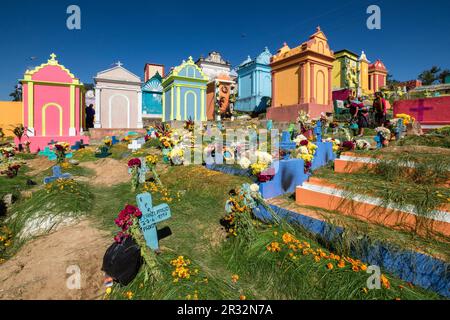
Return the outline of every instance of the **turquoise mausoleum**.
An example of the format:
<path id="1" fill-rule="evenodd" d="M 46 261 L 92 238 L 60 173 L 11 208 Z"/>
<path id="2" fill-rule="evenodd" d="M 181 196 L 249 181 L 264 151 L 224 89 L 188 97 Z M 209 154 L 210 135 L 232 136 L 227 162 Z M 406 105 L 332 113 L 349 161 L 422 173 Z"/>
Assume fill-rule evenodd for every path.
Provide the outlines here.
<path id="1" fill-rule="evenodd" d="M 250 56 L 237 67 L 238 81 L 238 98 L 235 105 L 235 110 L 243 112 L 261 113 L 265 111 L 269 104 L 272 96 L 272 82 L 270 62 L 272 55 L 266 46 L 263 52 L 259 54 L 253 61 Z"/>
<path id="2" fill-rule="evenodd" d="M 144 83 L 142 87 L 142 116 L 145 118 L 162 118 L 162 93 L 163 95 L 162 78 L 158 71 L 154 76 Z"/>
<path id="3" fill-rule="evenodd" d="M 180 65 L 174 68 L 164 79 L 162 83 L 163 91 L 163 100 L 162 117 L 163 121 L 169 121 L 173 120 L 184 121 L 188 120 L 199 121 L 207 121 L 206 110 L 206 90 L 208 78 L 194 62 L 190 56 L 187 62 L 185 61 Z"/>

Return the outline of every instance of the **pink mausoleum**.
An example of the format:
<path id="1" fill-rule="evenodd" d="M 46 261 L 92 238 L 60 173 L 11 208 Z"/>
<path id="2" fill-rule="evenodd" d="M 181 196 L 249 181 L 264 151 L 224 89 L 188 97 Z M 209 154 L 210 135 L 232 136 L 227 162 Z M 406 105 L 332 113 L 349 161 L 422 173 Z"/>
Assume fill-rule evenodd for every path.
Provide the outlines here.
<path id="1" fill-rule="evenodd" d="M 89 143 L 89 137 L 83 136 L 84 112 L 84 101 L 83 84 L 66 68 L 58 63 L 56 59 L 56 55 L 52 54 L 47 62 L 31 70 L 27 70 L 24 77 L 21 81 L 23 86 L 23 121 L 24 125 L 28 130 L 27 135 L 29 136 L 22 139 L 22 143 L 28 140 L 31 142 L 30 147 L 31 151 L 43 150 L 51 141 L 58 142 L 66 142 L 73 145 L 82 139 L 84 143 Z"/>

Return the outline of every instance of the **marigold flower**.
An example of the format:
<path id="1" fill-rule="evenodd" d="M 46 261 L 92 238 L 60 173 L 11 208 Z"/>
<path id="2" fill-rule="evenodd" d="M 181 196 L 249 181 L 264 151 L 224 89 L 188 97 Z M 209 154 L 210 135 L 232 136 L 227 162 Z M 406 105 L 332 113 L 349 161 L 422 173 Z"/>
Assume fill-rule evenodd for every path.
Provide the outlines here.
<path id="1" fill-rule="evenodd" d="M 246 296 L 244 295 L 240 295 L 239 299 L 242 300 L 246 300 Z"/>
<path id="2" fill-rule="evenodd" d="M 237 283 L 239 279 L 239 275 L 235 274 L 236 275 L 232 275 L 231 278 L 231 279 L 233 283 Z"/>
<path id="3" fill-rule="evenodd" d="M 382 284 L 385 289 L 390 289 L 390 283 L 386 276 L 382 274 L 381 276 L 381 280 L 380 278 Z"/>
<path id="4" fill-rule="evenodd" d="M 360 269 L 357 265 L 353 265 L 352 268 L 353 271 L 355 272 L 359 272 L 360 270 Z"/>
<path id="5" fill-rule="evenodd" d="M 345 261 L 344 260 L 340 260 L 337 266 L 340 268 L 344 268 L 345 266 Z"/>
<path id="6" fill-rule="evenodd" d="M 332 263 L 328 263 L 326 266 L 328 270 L 333 270 L 334 266 Z"/>

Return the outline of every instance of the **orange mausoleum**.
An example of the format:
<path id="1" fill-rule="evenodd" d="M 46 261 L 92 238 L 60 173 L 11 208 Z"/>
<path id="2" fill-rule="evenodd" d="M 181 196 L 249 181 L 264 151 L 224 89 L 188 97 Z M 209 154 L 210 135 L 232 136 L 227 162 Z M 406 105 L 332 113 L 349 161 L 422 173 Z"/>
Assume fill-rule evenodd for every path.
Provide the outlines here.
<path id="1" fill-rule="evenodd" d="M 332 73 L 334 57 L 334 52 L 330 49 L 327 38 L 318 26 L 316 33 L 310 36 L 309 40 L 303 43 L 299 46 L 291 49 L 286 43 L 271 59 L 272 75 L 272 105 L 267 112 L 267 118 L 277 121 L 292 121 L 296 120 L 300 110 L 304 110 L 313 118 L 319 117 L 322 112 L 332 112 Z"/>

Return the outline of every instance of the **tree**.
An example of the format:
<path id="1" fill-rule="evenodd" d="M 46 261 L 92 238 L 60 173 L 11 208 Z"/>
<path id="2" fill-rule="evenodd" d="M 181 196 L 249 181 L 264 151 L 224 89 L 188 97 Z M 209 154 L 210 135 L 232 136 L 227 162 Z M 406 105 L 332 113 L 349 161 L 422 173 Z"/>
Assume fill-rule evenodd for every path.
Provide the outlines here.
<path id="1" fill-rule="evenodd" d="M 386 86 L 387 86 L 389 90 L 396 90 L 397 86 L 400 84 L 400 81 L 394 79 L 393 75 L 388 73 L 386 81 Z"/>
<path id="2" fill-rule="evenodd" d="M 12 97 L 12 101 L 18 102 L 16 101 L 22 101 L 22 86 L 19 84 L 18 83 L 15 87 L 14 91 L 12 93 L 11 92 L 9 96 Z"/>
<path id="3" fill-rule="evenodd" d="M 439 74 L 441 71 L 440 67 L 434 66 L 431 69 L 423 71 L 419 76 L 418 78 L 422 81 L 423 85 L 430 85 L 434 84 L 438 79 L 439 81 Z"/>
<path id="4" fill-rule="evenodd" d="M 439 79 L 440 83 L 445 83 L 445 81 L 446 77 L 450 75 L 450 70 L 448 69 L 446 69 L 442 71 L 439 75 Z"/>

